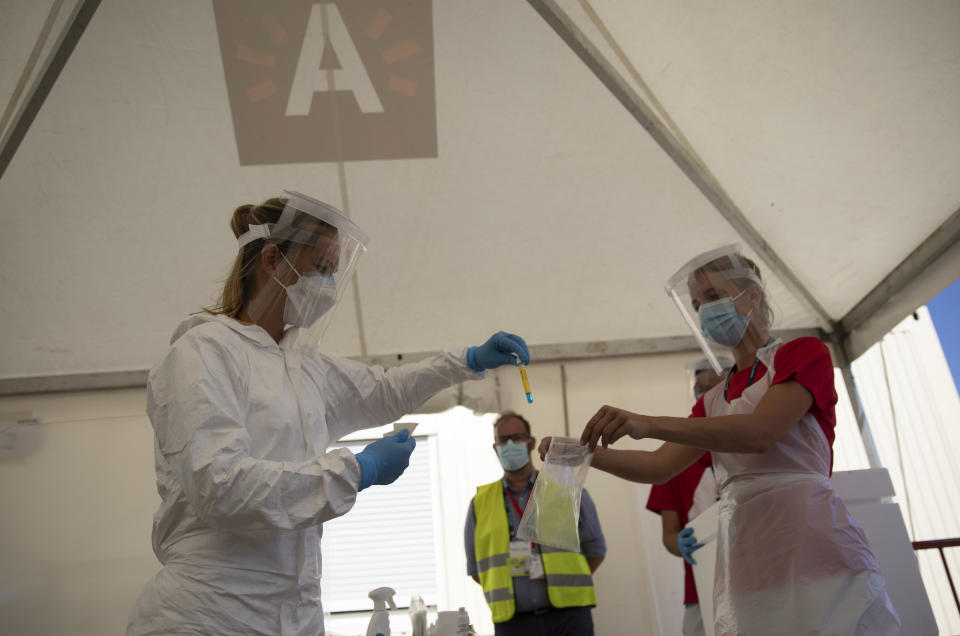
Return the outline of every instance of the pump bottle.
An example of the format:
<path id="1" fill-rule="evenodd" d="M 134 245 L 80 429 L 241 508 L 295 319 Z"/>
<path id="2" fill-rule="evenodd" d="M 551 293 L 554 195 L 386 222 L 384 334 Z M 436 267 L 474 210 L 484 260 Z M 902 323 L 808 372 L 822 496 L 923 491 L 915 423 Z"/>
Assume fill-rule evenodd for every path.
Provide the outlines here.
<path id="1" fill-rule="evenodd" d="M 366 632 L 366 636 L 390 636 L 390 629 L 389 614 L 386 608 L 387 603 L 393 609 L 397 609 L 393 597 L 395 592 L 392 588 L 386 587 L 380 587 L 370 591 L 368 595 L 374 602 L 374 611 L 372 615 Z"/>

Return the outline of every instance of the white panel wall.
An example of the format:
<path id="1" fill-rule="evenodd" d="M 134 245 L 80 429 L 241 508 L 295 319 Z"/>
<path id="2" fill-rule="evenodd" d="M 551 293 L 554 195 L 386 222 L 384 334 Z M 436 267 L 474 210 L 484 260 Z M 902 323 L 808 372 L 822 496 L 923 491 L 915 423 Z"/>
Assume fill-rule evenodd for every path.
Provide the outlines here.
<path id="1" fill-rule="evenodd" d="M 960 482 L 960 465 L 957 461 L 957 452 L 960 447 L 960 399 L 927 309 L 921 306 L 915 316 L 907 317 L 855 362 L 854 367 L 883 464 L 889 468 L 903 515 L 912 541 L 960 537 L 960 492 L 955 485 Z M 941 634 L 960 634 L 960 617 L 939 555 L 935 549 L 918 553 L 921 570 Z M 945 556 L 956 585 L 960 571 L 960 548 L 945 549 Z"/>
<path id="2" fill-rule="evenodd" d="M 144 391 L 140 389 L 0 399 L 0 412 L 29 410 L 42 420 L 38 452 L 25 458 L 0 461 L 0 537 L 0 634 L 40 636 L 70 634 L 81 636 L 123 633 L 130 610 L 143 585 L 159 566 L 149 544 L 152 515 L 159 500 L 154 484 L 152 432 L 144 412 Z"/>

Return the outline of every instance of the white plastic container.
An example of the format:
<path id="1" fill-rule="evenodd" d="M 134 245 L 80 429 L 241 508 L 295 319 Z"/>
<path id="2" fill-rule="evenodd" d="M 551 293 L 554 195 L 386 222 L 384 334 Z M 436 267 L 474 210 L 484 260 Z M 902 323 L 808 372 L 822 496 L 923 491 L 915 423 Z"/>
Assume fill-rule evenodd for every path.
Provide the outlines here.
<path id="1" fill-rule="evenodd" d="M 464 607 L 460 607 L 457 615 L 458 625 L 456 633 L 456 636 L 478 636 L 469 622 L 469 615 Z"/>
<path id="2" fill-rule="evenodd" d="M 455 636 L 458 624 L 458 613 L 454 611 L 438 611 L 437 618 L 434 628 L 433 636 Z"/>

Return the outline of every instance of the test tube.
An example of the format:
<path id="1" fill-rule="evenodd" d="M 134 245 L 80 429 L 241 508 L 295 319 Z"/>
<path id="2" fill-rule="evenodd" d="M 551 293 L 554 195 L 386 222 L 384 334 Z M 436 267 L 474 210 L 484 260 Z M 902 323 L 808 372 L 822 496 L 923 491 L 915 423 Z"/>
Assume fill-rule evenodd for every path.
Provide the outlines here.
<path id="1" fill-rule="evenodd" d="M 526 397 L 528 403 L 532 403 L 533 399 L 527 375 L 525 366 L 520 366 L 520 372 L 523 385 Z"/>
<path id="2" fill-rule="evenodd" d="M 523 386 L 528 404 L 533 402 L 532 394 L 527 375 L 525 365 L 522 363 L 518 354 L 512 353 L 516 360 L 516 363 L 519 369 Z"/>

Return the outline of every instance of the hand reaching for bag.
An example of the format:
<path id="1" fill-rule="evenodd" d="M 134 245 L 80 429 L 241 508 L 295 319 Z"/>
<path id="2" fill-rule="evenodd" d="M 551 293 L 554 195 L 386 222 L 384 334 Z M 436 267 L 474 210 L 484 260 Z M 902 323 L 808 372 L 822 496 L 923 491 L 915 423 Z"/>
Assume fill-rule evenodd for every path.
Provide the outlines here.
<path id="1" fill-rule="evenodd" d="M 647 416 L 641 415 L 611 406 L 605 405 L 597 411 L 587 424 L 580 438 L 581 443 L 589 446 L 591 451 L 595 450 L 599 441 L 605 447 L 627 435 L 635 439 L 642 439 L 647 436 L 650 430 L 649 420 Z"/>
<path id="2" fill-rule="evenodd" d="M 544 460 L 547 453 L 549 449 L 552 437 L 549 436 L 542 438 L 542 439 L 538 447 L 538 450 L 541 460 Z"/>

